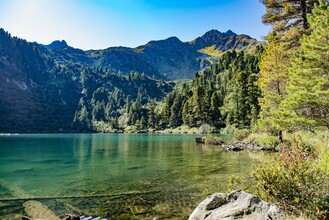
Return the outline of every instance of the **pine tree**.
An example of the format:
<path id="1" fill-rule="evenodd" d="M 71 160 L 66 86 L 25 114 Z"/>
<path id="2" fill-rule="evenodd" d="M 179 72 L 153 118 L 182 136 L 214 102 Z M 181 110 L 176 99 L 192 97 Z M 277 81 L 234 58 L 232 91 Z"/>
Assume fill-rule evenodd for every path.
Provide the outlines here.
<path id="1" fill-rule="evenodd" d="M 144 115 L 141 117 L 140 124 L 141 129 L 143 129 L 147 128 L 147 121 L 145 117 L 144 116 Z"/>
<path id="2" fill-rule="evenodd" d="M 278 108 L 283 99 L 286 97 L 286 87 L 289 81 L 288 76 L 288 69 L 290 65 L 291 50 L 288 50 L 287 46 L 288 45 L 281 41 L 276 33 L 272 33 L 269 37 L 269 42 L 264 51 L 262 57 L 260 64 L 260 74 L 257 83 L 262 93 L 262 98 L 259 99 L 259 103 L 261 109 L 259 125 L 264 128 L 268 130 L 273 130 L 278 132 L 280 141 L 282 141 L 282 127 L 280 121 L 278 121 Z"/>
<path id="3" fill-rule="evenodd" d="M 222 115 L 224 120 L 225 120 L 226 125 L 238 124 L 239 123 L 238 119 L 238 115 L 237 111 L 239 108 L 239 103 L 240 105 L 238 98 L 238 89 L 235 85 L 233 81 L 229 81 L 229 82 L 227 85 L 227 92 L 224 99 L 223 104 L 224 105 L 220 108 L 221 112 L 221 116 Z"/>
<path id="4" fill-rule="evenodd" d="M 245 71 L 242 71 L 237 74 L 236 79 L 237 91 L 236 95 L 237 95 L 235 98 L 237 102 L 237 106 L 236 110 L 237 114 L 237 121 L 239 128 L 243 128 L 249 125 L 248 116 L 248 111 L 250 108 L 248 101 L 247 103 L 248 89 L 247 85 L 248 81 L 249 73 Z"/>
<path id="5" fill-rule="evenodd" d="M 255 125 L 257 120 L 258 120 L 260 108 L 259 104 L 258 99 L 260 96 L 261 95 L 259 87 L 256 84 L 256 83 L 258 79 L 258 74 L 253 73 L 251 74 L 250 74 L 248 78 L 247 89 L 248 95 L 246 99 L 247 102 L 249 107 L 248 110 L 248 120 L 252 126 Z M 254 65 L 257 66 L 259 65 Z"/>
<path id="6" fill-rule="evenodd" d="M 104 101 L 98 102 L 100 101 L 97 101 L 92 111 L 92 119 L 95 121 L 100 121 L 105 119 L 105 105 Z"/>
<path id="7" fill-rule="evenodd" d="M 84 132 L 89 131 L 91 127 L 91 123 L 89 118 L 89 114 L 87 110 L 86 106 L 83 106 L 80 112 L 79 112 L 77 120 L 78 120 L 79 128 L 78 128 L 79 130 Z"/>
<path id="8" fill-rule="evenodd" d="M 182 98 L 178 93 L 175 98 L 172 105 L 170 110 L 171 114 L 170 118 L 169 119 L 169 127 L 175 127 L 179 126 L 182 122 L 182 116 L 181 112 L 182 108 Z"/>
<path id="9" fill-rule="evenodd" d="M 273 31 L 287 31 L 291 27 L 296 27 L 305 29 L 309 28 L 309 23 L 306 15 L 311 13 L 315 3 L 319 0 L 260 0 L 261 3 L 265 5 L 266 9 L 266 13 L 263 15 L 262 20 L 264 24 L 269 24 L 273 25 Z"/>
<path id="10" fill-rule="evenodd" d="M 113 115 L 115 109 L 114 104 L 112 99 L 110 99 L 107 104 L 105 108 L 105 117 L 106 121 L 110 121 Z"/>
<path id="11" fill-rule="evenodd" d="M 164 124 L 168 125 L 169 123 L 169 119 L 171 115 L 171 107 L 173 104 L 173 102 L 175 98 L 176 94 L 174 93 L 170 93 L 170 94 L 166 96 L 164 106 L 163 104 L 162 113 L 162 119 Z"/>
<path id="12" fill-rule="evenodd" d="M 300 38 L 305 34 L 309 34 L 309 22 L 307 17 L 312 11 L 314 4 L 318 2 L 318 0 L 260 0 L 260 2 L 264 4 L 266 8 L 266 12 L 262 18 L 263 23 L 272 25 L 273 31 L 280 33 L 280 40 L 284 41 L 288 43 L 289 47 L 294 48 L 299 47 Z"/>
<path id="13" fill-rule="evenodd" d="M 139 117 L 138 113 L 136 112 L 134 112 L 131 117 L 131 121 L 130 119 L 131 124 L 133 124 L 133 125 L 138 123 Z"/>
<path id="14" fill-rule="evenodd" d="M 182 119 L 184 124 L 190 126 L 190 120 L 191 110 L 189 104 L 189 103 L 190 102 L 186 101 L 183 106 L 182 113 Z"/>
<path id="15" fill-rule="evenodd" d="M 289 70 L 290 82 L 288 88 L 287 86 L 288 95 L 282 104 L 282 108 L 289 117 L 287 119 L 288 123 L 297 126 L 312 126 L 316 127 L 323 126 L 328 128 L 328 135 L 329 133 L 329 51 L 329 11 L 328 2 L 325 0 L 320 0 L 320 3 L 313 9 L 313 16 L 308 16 L 312 32 L 310 36 L 305 36 L 301 42 L 301 53 L 296 54 L 292 61 L 292 66 Z"/>
<path id="16" fill-rule="evenodd" d="M 156 123 L 156 119 L 155 108 L 152 104 L 149 108 L 148 113 L 148 127 L 151 128 L 155 128 Z"/>
<path id="17" fill-rule="evenodd" d="M 191 126 L 199 126 L 205 121 L 206 115 L 203 111 L 204 107 L 203 103 L 205 93 L 204 88 L 200 86 L 195 86 L 197 87 L 193 88 L 193 94 L 191 98 L 190 106 L 192 111 L 192 115 L 193 119 L 189 122 L 193 125 Z"/>
<path id="18" fill-rule="evenodd" d="M 220 96 L 218 92 L 214 92 L 211 97 L 211 101 L 210 114 L 209 113 L 210 117 L 211 123 L 212 124 L 217 127 L 222 127 L 223 125 L 222 118 L 219 107 L 222 106 L 222 101 Z"/>

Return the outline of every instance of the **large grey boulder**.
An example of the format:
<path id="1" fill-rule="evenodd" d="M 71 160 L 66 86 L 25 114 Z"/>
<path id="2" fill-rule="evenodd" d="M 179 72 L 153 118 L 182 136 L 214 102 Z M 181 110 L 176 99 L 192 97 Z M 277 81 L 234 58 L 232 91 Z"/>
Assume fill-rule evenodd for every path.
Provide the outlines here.
<path id="1" fill-rule="evenodd" d="M 267 203 L 256 196 L 242 191 L 234 191 L 229 194 L 216 193 L 210 196 L 206 199 L 200 203 L 190 216 L 188 220 L 215 220 L 224 219 L 228 220 L 235 219 L 266 220 L 281 220 L 285 219 L 285 213 L 276 206 L 277 205 Z"/>

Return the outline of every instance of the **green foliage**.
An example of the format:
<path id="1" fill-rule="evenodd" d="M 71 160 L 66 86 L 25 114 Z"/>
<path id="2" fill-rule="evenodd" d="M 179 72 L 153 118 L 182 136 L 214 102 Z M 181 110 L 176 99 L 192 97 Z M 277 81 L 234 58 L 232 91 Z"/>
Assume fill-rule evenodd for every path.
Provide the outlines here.
<path id="1" fill-rule="evenodd" d="M 74 129 L 81 132 L 86 131 L 93 131 L 112 132 L 123 131 L 126 127 L 128 132 L 135 131 L 145 130 L 149 128 L 156 128 L 159 123 L 159 115 L 155 108 L 157 100 L 161 100 L 172 88 L 169 84 L 155 80 L 138 73 L 132 73 L 127 76 L 120 75 L 112 73 L 100 69 L 94 70 L 87 69 L 81 72 L 82 96 L 74 121 Z M 88 123 L 82 123 L 80 119 L 81 112 L 85 109 L 89 112 L 88 117 Z M 133 127 L 127 128 L 129 126 Z"/>
<path id="2" fill-rule="evenodd" d="M 233 139 L 238 141 L 242 141 L 247 138 L 250 134 L 251 133 L 250 129 L 241 129 L 234 133 Z"/>
<path id="3" fill-rule="evenodd" d="M 326 212 L 319 209 L 323 204 L 329 185 L 328 176 L 317 165 L 320 159 L 313 148 L 307 145 L 301 145 L 300 137 L 296 137 L 292 142 L 291 147 L 282 148 L 279 154 L 272 160 L 268 162 L 260 162 L 257 166 L 253 175 L 256 182 L 256 191 L 262 198 L 276 203 L 287 211 L 298 215 L 300 212 L 304 212 L 311 216 L 317 215 L 319 216 Z"/>
<path id="4" fill-rule="evenodd" d="M 202 53 L 207 54 L 211 56 L 220 56 L 224 53 L 228 51 L 234 51 L 232 50 L 240 51 L 244 51 L 253 54 L 257 49 L 257 48 L 261 43 L 256 40 L 244 35 L 238 35 L 229 30 L 225 33 L 222 33 L 216 30 L 210 30 L 202 36 L 188 43 L 192 46 L 192 47 Z M 208 60 L 211 62 L 211 59 Z"/>
<path id="5" fill-rule="evenodd" d="M 239 176 L 231 175 L 229 178 L 229 182 L 227 191 L 228 193 L 234 191 L 232 190 L 236 190 L 240 189 L 242 182 L 243 184 L 244 178 Z"/>
<path id="6" fill-rule="evenodd" d="M 294 126 L 310 126 L 317 127 L 321 126 L 329 128 L 329 79 L 328 75 L 329 63 L 329 9 L 328 2 L 324 0 L 321 0 L 319 5 L 314 8 L 312 16 L 309 16 L 310 27 L 312 32 L 309 36 L 305 36 L 301 42 L 301 51 L 295 54 L 295 56 L 292 60 L 292 65 L 289 71 L 290 82 L 288 88 L 287 86 L 288 95 L 281 105 L 282 109 L 282 113 L 286 124 Z"/>
<path id="7" fill-rule="evenodd" d="M 272 25 L 273 30 L 280 33 L 284 33 L 284 35 L 281 35 L 281 40 L 288 41 L 290 45 L 294 45 L 298 44 L 299 38 L 306 32 L 309 27 L 308 15 L 311 14 L 314 4 L 318 2 L 318 0 L 301 0 L 297 1 L 293 0 L 260 0 L 260 2 L 264 4 L 266 8 L 266 12 L 262 18 L 263 23 Z"/>
<path id="8" fill-rule="evenodd" d="M 56 65 L 54 61 L 49 54 L 42 51 L 41 46 L 33 43 L 29 43 L 19 38 L 13 37 L 2 29 L 0 29 L 0 49 L 1 53 L 0 68 L 0 86 L 1 90 L 0 101 L 0 132 L 67 132 L 72 130 L 71 126 L 80 97 L 79 91 L 77 88 L 78 81 L 75 77 L 79 71 L 77 66 L 69 64 L 64 67 Z"/>
<path id="9" fill-rule="evenodd" d="M 240 130 L 234 125 L 227 125 L 225 128 L 221 129 L 220 133 L 223 134 L 227 135 L 232 134 L 234 134 L 238 132 Z"/>
<path id="10" fill-rule="evenodd" d="M 266 12 L 263 18 L 263 23 L 272 25 L 273 32 L 267 36 L 269 43 L 266 47 L 260 63 L 260 76 L 257 83 L 261 89 L 263 97 L 259 100 L 261 108 L 260 119 L 257 124 L 259 128 L 273 133 L 277 133 L 280 141 L 283 142 L 282 130 L 291 124 L 291 121 L 297 118 L 294 114 L 292 104 L 295 104 L 294 98 L 288 98 L 288 93 L 292 84 L 296 81 L 298 82 L 303 81 L 299 76 L 294 79 L 288 72 L 297 67 L 304 71 L 302 64 L 308 65 L 306 60 L 300 62 L 296 65 L 296 59 L 293 58 L 293 53 L 301 55 L 300 46 L 300 39 L 305 35 L 310 34 L 314 27 L 312 19 L 310 15 L 314 7 L 314 3 L 318 3 L 318 0 L 303 0 L 298 2 L 290 0 L 278 1 L 276 0 L 266 1 L 261 1 L 266 7 Z M 299 93 L 303 91 L 298 87 L 296 87 Z M 305 109 L 305 108 L 299 105 L 300 109 Z"/>
<path id="11" fill-rule="evenodd" d="M 80 111 L 78 112 L 77 112 L 75 120 L 76 125 L 75 125 L 78 129 L 78 131 L 82 132 L 86 132 L 91 131 L 91 122 L 89 118 L 90 118 L 89 114 L 87 110 L 86 106 L 82 106 Z"/>
<path id="12" fill-rule="evenodd" d="M 261 46 L 257 50 L 256 55 L 249 55 L 242 52 L 238 53 L 234 51 L 225 53 L 219 60 L 218 64 L 216 64 L 207 69 L 200 74 L 197 73 L 191 84 L 187 83 L 179 84 L 171 94 L 167 95 L 162 110 L 162 119 L 167 126 L 172 128 L 183 125 L 191 127 L 202 127 L 203 124 L 208 124 L 216 128 L 221 128 L 230 124 L 240 128 L 244 128 L 248 127 L 257 120 L 259 111 L 258 99 L 261 93 L 255 83 L 258 77 L 258 70 L 259 55 L 262 50 Z"/>
<path id="13" fill-rule="evenodd" d="M 258 126 L 268 131 L 277 131 L 282 129 L 282 125 L 278 115 L 278 109 L 280 104 L 287 94 L 286 91 L 286 87 L 289 81 L 288 74 L 287 75 L 290 64 L 291 51 L 288 49 L 287 44 L 280 41 L 277 34 L 273 33 L 274 34 L 269 35 L 269 42 L 266 46 L 261 58 L 260 65 L 260 76 L 257 82 L 259 86 L 262 93 L 262 97 L 259 100 L 261 110 L 260 115 L 260 119 L 258 122 Z"/>
<path id="14" fill-rule="evenodd" d="M 202 134 L 206 134 L 213 133 L 215 131 L 215 127 L 212 126 L 208 124 L 202 124 L 199 128 L 199 133 Z"/>
<path id="15" fill-rule="evenodd" d="M 216 136 L 207 136 L 205 142 L 207 144 L 215 145 L 219 145 L 223 143 L 224 143 L 224 142 L 223 138 Z"/>
<path id="16" fill-rule="evenodd" d="M 327 143 L 328 137 L 327 131 L 324 127 L 323 129 L 317 129 L 313 131 L 311 130 L 300 130 L 293 132 L 285 132 L 284 134 L 285 138 L 286 136 L 285 141 L 288 142 L 288 140 L 291 140 L 296 136 L 304 137 L 302 139 L 303 144 L 313 146 L 318 150 L 319 149 L 323 149 L 321 148 L 325 147 L 325 143 Z"/>
<path id="17" fill-rule="evenodd" d="M 278 147 L 279 143 L 277 136 L 273 135 L 269 133 L 253 133 L 244 139 L 245 142 L 249 142 L 262 147 L 266 149 L 275 149 Z"/>
<path id="18" fill-rule="evenodd" d="M 174 54 L 175 58 L 179 51 L 193 57 L 193 65 L 189 62 L 187 69 L 194 70 L 185 74 L 190 75 L 199 70 L 200 64 L 196 57 L 200 55 L 197 51 L 198 43 L 185 44 L 176 38 L 172 38 L 159 42 L 151 42 L 147 45 L 136 50 L 127 48 L 115 48 L 98 51 L 89 51 L 85 52 L 68 46 L 64 42 L 63 47 L 48 47 L 49 51 L 43 46 L 12 37 L 1 28 L 0 33 L 0 49 L 3 53 L 0 64 L 0 85 L 4 92 L 0 99 L 2 106 L 0 110 L 0 131 L 5 132 L 12 132 L 19 131 L 32 132 L 41 131 L 45 132 L 74 131 L 82 132 L 105 131 L 124 131 L 126 127 L 132 126 L 138 130 L 157 129 L 155 130 L 172 129 L 185 125 L 191 128 L 200 128 L 205 131 L 203 124 L 210 124 L 209 130 L 216 130 L 223 127 L 227 124 L 235 124 L 240 128 L 248 127 L 257 119 L 259 109 L 258 105 L 259 89 L 254 84 L 258 76 L 258 64 L 261 47 L 255 47 L 258 43 L 254 40 L 244 41 L 246 36 L 239 36 L 229 32 L 230 37 L 238 42 L 228 42 L 230 48 L 236 47 L 240 50 L 250 43 L 256 48 L 256 53 L 252 55 L 234 51 L 224 53 L 217 63 L 199 74 L 191 81 L 179 82 L 174 90 L 175 83 L 151 78 L 147 75 L 159 75 L 158 68 L 166 72 L 170 69 L 183 69 L 179 64 L 187 61 L 172 59 L 174 63 L 155 62 L 162 65 L 156 68 L 152 65 L 146 64 L 144 59 L 158 59 L 158 53 L 167 56 Z M 115 59 L 109 54 L 127 54 L 127 59 L 119 64 L 111 63 Z M 226 35 L 217 31 L 213 31 L 208 34 L 217 38 Z M 129 69 L 140 70 L 148 70 L 142 74 L 135 72 L 127 73 Z M 172 46 L 168 49 L 166 42 L 170 42 Z M 134 59 L 134 64 L 128 62 L 130 58 Z M 121 69 L 116 73 L 112 69 Z"/>

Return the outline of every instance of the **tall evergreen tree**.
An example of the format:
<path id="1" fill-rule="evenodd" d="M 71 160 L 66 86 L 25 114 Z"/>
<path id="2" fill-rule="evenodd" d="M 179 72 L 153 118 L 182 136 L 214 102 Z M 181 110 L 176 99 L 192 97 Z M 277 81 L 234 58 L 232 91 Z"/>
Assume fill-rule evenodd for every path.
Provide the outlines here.
<path id="1" fill-rule="evenodd" d="M 191 111 L 189 104 L 189 103 L 190 102 L 186 101 L 183 106 L 182 113 L 182 119 L 184 124 L 186 125 L 190 125 Z"/>
<path id="2" fill-rule="evenodd" d="M 193 89 L 193 94 L 191 98 L 191 103 L 192 114 L 193 120 L 190 121 L 193 126 L 199 126 L 203 123 L 205 122 L 205 118 L 207 117 L 204 111 L 203 111 L 205 106 L 204 105 L 204 99 L 205 93 L 204 88 L 198 85 L 194 88 Z"/>
<path id="3" fill-rule="evenodd" d="M 157 122 L 156 119 L 155 107 L 152 105 L 151 105 L 148 110 L 148 120 L 147 125 L 148 123 L 149 128 L 155 128 Z"/>
<path id="4" fill-rule="evenodd" d="M 79 112 L 78 112 L 76 124 L 77 122 L 78 126 L 77 127 L 79 131 L 86 132 L 91 130 L 91 123 L 89 118 L 89 114 L 87 110 L 86 106 L 83 106 Z"/>
<path id="5" fill-rule="evenodd" d="M 220 112 L 220 108 L 222 105 L 222 101 L 220 96 L 218 92 L 219 91 L 214 91 L 211 97 L 211 105 L 209 111 L 211 113 L 209 113 L 211 124 L 212 124 L 217 127 L 223 127 L 224 124 L 222 120 L 222 116 Z"/>
<path id="6" fill-rule="evenodd" d="M 290 59 L 291 55 L 285 43 L 280 41 L 280 40 L 275 32 L 269 36 L 269 44 L 265 47 L 260 64 L 260 75 L 257 83 L 262 93 L 262 98 L 259 99 L 260 109 L 261 107 L 260 119 L 259 123 L 261 127 L 271 130 L 277 131 L 279 136 L 280 141 L 282 141 L 282 127 L 280 121 L 278 121 L 278 108 L 283 99 L 286 97 L 286 87 L 289 81 L 288 74 L 288 69 L 290 65 Z"/>
<path id="7" fill-rule="evenodd" d="M 292 66 L 289 70 L 290 82 L 288 88 L 287 86 L 288 95 L 282 104 L 282 107 L 285 111 L 286 115 L 288 115 L 287 119 L 292 125 L 321 126 L 327 127 L 329 132 L 329 49 L 329 11 L 328 2 L 325 0 L 320 0 L 320 3 L 313 9 L 313 16 L 308 16 L 312 32 L 310 36 L 305 36 L 301 42 L 301 53 L 296 54 L 292 61 Z"/>
<path id="8" fill-rule="evenodd" d="M 294 47 L 299 46 L 299 40 L 304 33 L 306 33 L 309 28 L 309 23 L 307 15 L 311 13 L 313 8 L 314 8 L 314 4 L 318 2 L 318 0 L 260 0 L 260 2 L 264 4 L 266 8 L 266 12 L 262 18 L 263 23 L 272 25 L 273 31 L 280 33 L 280 39 L 288 42 L 290 47 Z"/>
<path id="9" fill-rule="evenodd" d="M 260 89 L 259 88 L 256 84 L 256 83 L 258 79 L 258 74 L 253 73 L 249 75 L 247 85 L 248 95 L 246 99 L 247 102 L 249 107 L 248 110 L 248 121 L 250 121 L 250 125 L 254 126 L 256 123 L 259 117 L 260 108 L 259 104 L 258 99 L 261 95 Z M 255 66 L 258 66 L 256 63 Z"/>
<path id="10" fill-rule="evenodd" d="M 181 113 L 182 107 L 182 96 L 178 95 L 177 94 L 170 109 L 171 113 L 171 115 L 169 119 L 169 127 L 176 127 L 182 124 L 182 117 Z"/>
<path id="11" fill-rule="evenodd" d="M 143 129 L 147 128 L 147 121 L 145 117 L 144 116 L 144 115 L 141 117 L 140 124 L 141 129 Z"/>
<path id="12" fill-rule="evenodd" d="M 319 0 L 260 0 L 261 3 L 265 5 L 266 9 L 266 13 L 263 15 L 262 19 L 263 23 L 272 25 L 274 31 L 287 31 L 291 27 L 297 27 L 305 29 L 309 28 L 309 21 L 306 15 L 311 13 L 315 3 Z"/>

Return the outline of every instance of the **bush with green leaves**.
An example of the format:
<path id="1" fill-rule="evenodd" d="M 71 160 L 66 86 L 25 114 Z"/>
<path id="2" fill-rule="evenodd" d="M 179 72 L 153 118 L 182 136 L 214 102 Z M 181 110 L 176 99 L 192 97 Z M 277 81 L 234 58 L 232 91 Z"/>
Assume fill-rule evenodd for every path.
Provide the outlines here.
<path id="1" fill-rule="evenodd" d="M 328 191 L 328 187 L 329 179 L 327 174 L 318 165 L 321 159 L 314 149 L 308 145 L 303 145 L 300 136 L 294 138 L 290 147 L 285 147 L 281 148 L 279 153 L 275 157 L 273 161 L 267 162 L 259 162 L 253 174 L 256 182 L 256 193 L 263 198 L 279 205 L 289 213 L 297 214 L 298 215 L 302 213 L 313 217 L 317 217 L 325 219 L 329 218 L 328 206 L 324 204 Z"/>
<path id="2" fill-rule="evenodd" d="M 238 130 L 235 134 L 234 132 L 234 136 L 233 139 L 238 141 L 242 141 L 249 136 L 251 132 L 250 129 L 240 129 L 242 130 Z"/>
<path id="3" fill-rule="evenodd" d="M 244 139 L 244 142 L 251 143 L 255 144 L 267 149 L 273 149 L 277 148 L 279 143 L 278 141 L 278 137 L 274 135 L 267 133 L 253 133 L 248 136 L 248 137 Z"/>
<path id="4" fill-rule="evenodd" d="M 238 132 L 238 128 L 234 125 L 227 125 L 226 127 L 220 130 L 220 133 L 224 135 L 230 134 L 234 134 L 234 133 Z"/>
<path id="5" fill-rule="evenodd" d="M 208 134 L 213 133 L 213 132 L 215 129 L 215 127 L 210 125 L 211 124 L 207 124 L 206 123 L 202 124 L 199 128 L 199 133 L 202 134 Z"/>
<path id="6" fill-rule="evenodd" d="M 223 138 L 216 136 L 208 136 L 207 138 L 206 136 L 205 142 L 206 144 L 215 145 L 219 145 L 224 143 L 224 142 Z"/>
<path id="7" fill-rule="evenodd" d="M 234 190 L 242 189 L 241 188 L 241 186 L 244 180 L 244 177 L 234 175 L 231 175 L 230 177 L 229 175 L 229 179 L 228 190 L 226 191 L 231 192 Z"/>

